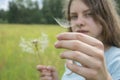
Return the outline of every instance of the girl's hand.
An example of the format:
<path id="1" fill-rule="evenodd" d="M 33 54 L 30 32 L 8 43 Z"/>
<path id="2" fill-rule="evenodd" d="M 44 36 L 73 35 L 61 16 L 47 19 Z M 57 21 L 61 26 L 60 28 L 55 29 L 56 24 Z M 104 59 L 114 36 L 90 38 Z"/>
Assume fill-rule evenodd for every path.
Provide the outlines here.
<path id="1" fill-rule="evenodd" d="M 58 74 L 54 67 L 41 65 L 38 65 L 37 68 L 37 70 L 41 73 L 40 78 L 40 80 L 58 80 Z"/>
<path id="2" fill-rule="evenodd" d="M 94 38 L 84 34 L 80 33 L 67 32 L 65 33 L 60 34 L 57 36 L 58 42 L 55 43 L 55 47 L 58 48 L 62 48 L 67 49 L 70 51 L 66 51 L 61 54 L 61 58 L 66 59 L 68 59 L 73 60 L 78 62 L 83 65 L 81 66 L 75 64 L 72 64 L 72 63 L 68 61 L 66 64 L 69 69 L 73 72 L 78 74 L 86 78 L 86 80 L 112 80 L 111 77 L 108 72 L 105 64 L 104 53 L 104 46 L 101 41 L 98 40 Z"/>

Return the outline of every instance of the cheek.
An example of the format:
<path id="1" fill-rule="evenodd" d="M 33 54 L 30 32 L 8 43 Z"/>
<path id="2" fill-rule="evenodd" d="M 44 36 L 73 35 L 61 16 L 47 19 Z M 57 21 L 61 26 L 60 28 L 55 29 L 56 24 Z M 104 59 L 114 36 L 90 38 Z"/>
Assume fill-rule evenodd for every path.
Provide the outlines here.
<path id="1" fill-rule="evenodd" d="M 92 33 L 93 33 L 95 37 L 101 37 L 102 30 L 102 26 L 101 25 L 98 25 L 94 26 L 92 29 L 91 27 Z"/>
<path id="2" fill-rule="evenodd" d="M 87 26 L 90 31 L 90 33 L 91 31 L 93 35 L 101 35 L 101 34 L 103 28 L 101 27 L 103 26 L 93 20 L 89 20 L 88 22 L 87 20 Z"/>
<path id="3" fill-rule="evenodd" d="M 86 21 L 87 25 L 89 28 L 89 29 L 94 30 L 98 32 L 100 32 L 102 30 L 102 26 L 98 23 L 96 22 L 92 19 L 91 18 L 88 22 L 88 20 Z"/>
<path id="4" fill-rule="evenodd" d="M 103 29 L 101 25 L 98 25 L 98 34 L 101 34 Z"/>

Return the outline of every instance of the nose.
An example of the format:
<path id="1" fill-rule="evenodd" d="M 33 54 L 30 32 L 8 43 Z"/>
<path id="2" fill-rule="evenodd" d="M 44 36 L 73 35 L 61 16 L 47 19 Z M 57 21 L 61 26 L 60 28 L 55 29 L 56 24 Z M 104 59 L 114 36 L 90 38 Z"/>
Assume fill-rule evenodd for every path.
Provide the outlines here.
<path id="1" fill-rule="evenodd" d="M 85 24 L 85 22 L 82 16 L 79 16 L 76 21 L 76 26 L 79 27 L 83 27 Z"/>

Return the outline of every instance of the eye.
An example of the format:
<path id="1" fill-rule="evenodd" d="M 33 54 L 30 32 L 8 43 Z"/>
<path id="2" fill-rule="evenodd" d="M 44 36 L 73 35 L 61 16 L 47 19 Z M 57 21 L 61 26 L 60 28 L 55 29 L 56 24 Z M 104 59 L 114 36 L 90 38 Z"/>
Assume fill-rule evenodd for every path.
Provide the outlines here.
<path id="1" fill-rule="evenodd" d="M 77 15 L 73 15 L 71 16 L 70 17 L 71 20 L 75 20 L 79 17 Z"/>
<path id="2" fill-rule="evenodd" d="M 84 16 L 87 17 L 92 17 L 93 15 L 93 13 L 91 12 L 87 12 L 89 13 L 85 13 Z"/>

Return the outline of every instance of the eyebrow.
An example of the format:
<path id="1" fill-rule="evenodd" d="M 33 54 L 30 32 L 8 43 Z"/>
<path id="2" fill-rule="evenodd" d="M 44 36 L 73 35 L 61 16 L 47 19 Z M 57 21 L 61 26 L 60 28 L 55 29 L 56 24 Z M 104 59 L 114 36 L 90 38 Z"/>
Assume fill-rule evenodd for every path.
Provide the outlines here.
<path id="1" fill-rule="evenodd" d="M 91 12 L 91 9 L 87 9 L 82 12 L 84 13 Z M 70 12 L 71 15 L 73 15 L 77 13 L 73 11 L 74 12 Z"/>
<path id="2" fill-rule="evenodd" d="M 83 11 L 84 13 L 89 12 L 91 12 L 91 9 L 88 9 Z"/>

